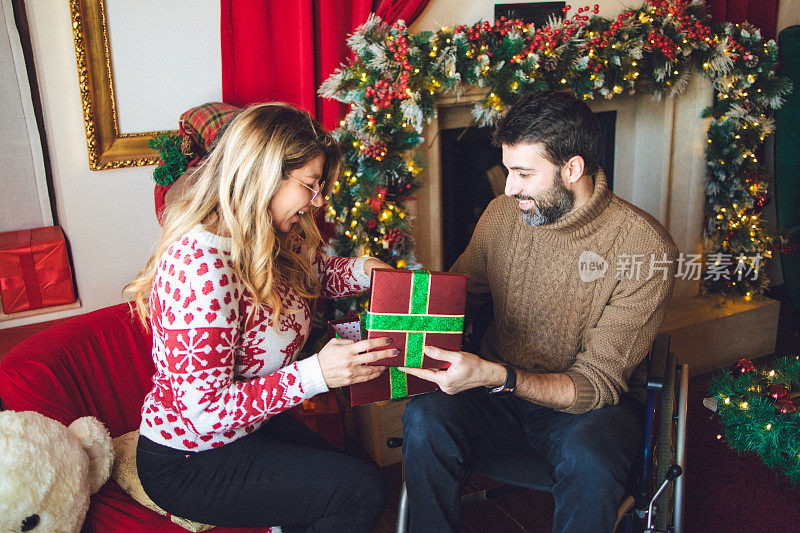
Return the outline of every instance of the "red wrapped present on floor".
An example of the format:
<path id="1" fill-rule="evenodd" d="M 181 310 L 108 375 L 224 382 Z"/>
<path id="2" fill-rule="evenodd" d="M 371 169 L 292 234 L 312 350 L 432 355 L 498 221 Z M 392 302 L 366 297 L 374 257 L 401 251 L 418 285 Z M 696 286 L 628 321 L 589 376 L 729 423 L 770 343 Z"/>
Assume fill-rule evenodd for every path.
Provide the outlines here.
<path id="1" fill-rule="evenodd" d="M 379 378 L 350 386 L 351 406 L 384 400 L 401 398 L 435 390 L 435 384 L 406 374 L 396 368 L 401 366 L 421 368 L 447 368 L 448 363 L 423 356 L 423 346 L 435 346 L 443 349 L 457 351 L 461 349 L 465 306 L 467 276 L 441 272 L 377 269 L 372 271 L 372 282 L 369 311 L 361 316 L 361 330 L 366 332 L 366 338 L 390 337 L 393 341 L 391 347 L 400 350 L 400 355 L 380 361 L 374 364 L 390 366 Z"/>
<path id="2" fill-rule="evenodd" d="M 3 312 L 7 314 L 46 307 L 73 303 L 76 299 L 64 234 L 59 226 L 48 227 L 0 233 L 0 298 L 2 302 Z"/>

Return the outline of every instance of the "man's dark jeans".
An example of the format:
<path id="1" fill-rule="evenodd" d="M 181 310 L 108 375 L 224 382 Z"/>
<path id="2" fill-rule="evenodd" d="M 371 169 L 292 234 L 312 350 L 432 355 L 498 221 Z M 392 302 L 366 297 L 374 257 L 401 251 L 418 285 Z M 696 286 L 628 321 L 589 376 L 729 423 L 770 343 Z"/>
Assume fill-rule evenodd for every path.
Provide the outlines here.
<path id="1" fill-rule="evenodd" d="M 619 404 L 580 414 L 570 414 L 537 405 L 514 396 L 499 398 L 490 395 L 486 389 L 478 388 L 450 396 L 438 391 L 416 397 L 409 402 L 403 416 L 403 444 L 404 470 L 410 506 L 410 529 L 411 533 L 458 531 L 460 519 L 460 490 L 467 477 L 462 464 L 477 457 L 507 454 L 537 454 L 547 459 L 556 483 L 552 490 L 555 501 L 554 532 L 610 532 L 615 522 L 617 509 L 623 498 L 631 465 L 641 442 L 640 408 L 637 402 L 626 398 Z"/>

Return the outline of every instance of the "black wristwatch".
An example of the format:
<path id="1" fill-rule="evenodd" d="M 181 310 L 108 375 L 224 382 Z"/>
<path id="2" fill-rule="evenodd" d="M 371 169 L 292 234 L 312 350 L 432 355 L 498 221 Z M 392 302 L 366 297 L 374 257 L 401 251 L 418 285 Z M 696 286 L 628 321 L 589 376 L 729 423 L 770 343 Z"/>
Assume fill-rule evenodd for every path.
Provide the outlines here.
<path id="1" fill-rule="evenodd" d="M 490 394 L 498 396 L 506 396 L 512 394 L 516 387 L 516 373 L 513 367 L 509 365 L 503 365 L 506 369 L 506 378 L 503 384 L 490 390 Z"/>

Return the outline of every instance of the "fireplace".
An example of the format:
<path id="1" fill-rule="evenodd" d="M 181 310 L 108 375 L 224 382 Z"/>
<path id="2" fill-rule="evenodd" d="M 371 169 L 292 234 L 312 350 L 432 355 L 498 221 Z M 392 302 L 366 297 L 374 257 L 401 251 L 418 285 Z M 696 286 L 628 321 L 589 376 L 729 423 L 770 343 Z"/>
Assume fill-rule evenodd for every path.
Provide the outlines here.
<path id="1" fill-rule="evenodd" d="M 443 267 L 448 270 L 468 244 L 478 220 L 490 201 L 503 193 L 505 174 L 501 164 L 502 160 L 501 150 L 490 143 L 491 128 L 470 126 L 458 128 L 440 130 L 442 202 L 441 211 L 443 237 L 442 250 Z M 603 144 L 600 165 L 605 170 L 609 186 L 613 191 L 614 145 L 616 111 L 605 111 L 598 113 Z"/>

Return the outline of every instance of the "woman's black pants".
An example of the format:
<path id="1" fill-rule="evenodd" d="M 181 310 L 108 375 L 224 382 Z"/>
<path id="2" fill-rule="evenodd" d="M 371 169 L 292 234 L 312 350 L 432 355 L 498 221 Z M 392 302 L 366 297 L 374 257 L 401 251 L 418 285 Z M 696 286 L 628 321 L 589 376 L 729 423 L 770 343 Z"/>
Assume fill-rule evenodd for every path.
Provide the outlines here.
<path id="1" fill-rule="evenodd" d="M 137 450 L 137 465 L 144 490 L 156 504 L 172 515 L 217 526 L 236 527 L 281 526 L 283 531 L 334 532 L 369 532 L 381 516 L 385 503 L 386 489 L 382 473 L 376 466 L 336 451 L 325 441 L 286 412 L 269 420 L 258 431 L 218 448 L 194 453 L 170 448 L 140 437 Z"/>

